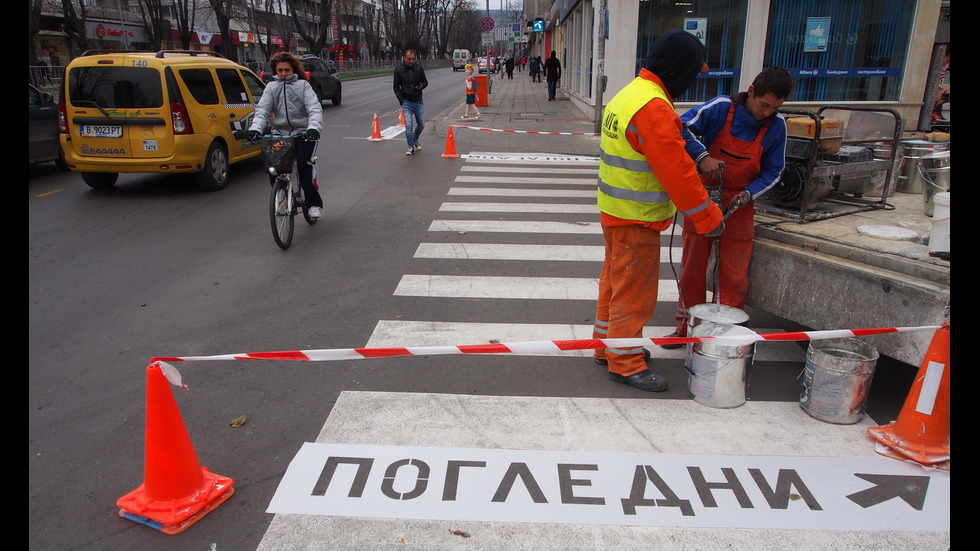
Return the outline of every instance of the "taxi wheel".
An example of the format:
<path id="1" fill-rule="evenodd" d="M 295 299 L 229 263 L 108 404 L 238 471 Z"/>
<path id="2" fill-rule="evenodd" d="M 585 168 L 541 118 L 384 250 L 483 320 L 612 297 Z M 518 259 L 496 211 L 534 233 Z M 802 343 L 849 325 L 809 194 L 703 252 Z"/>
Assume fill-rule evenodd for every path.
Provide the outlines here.
<path id="1" fill-rule="evenodd" d="M 229 167 L 228 156 L 223 145 L 217 142 L 211 144 L 207 154 L 204 169 L 196 174 L 198 186 L 204 190 L 209 191 L 219 191 L 227 184 Z"/>
<path id="2" fill-rule="evenodd" d="M 118 177 L 118 173 L 86 172 L 82 172 L 81 174 L 83 181 L 93 189 L 106 189 L 111 188 L 115 184 Z"/>

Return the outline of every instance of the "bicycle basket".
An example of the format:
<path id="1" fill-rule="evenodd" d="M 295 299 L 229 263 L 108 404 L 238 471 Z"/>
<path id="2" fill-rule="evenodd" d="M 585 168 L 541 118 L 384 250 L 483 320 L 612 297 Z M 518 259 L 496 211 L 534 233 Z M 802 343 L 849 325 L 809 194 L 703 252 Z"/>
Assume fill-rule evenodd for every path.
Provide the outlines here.
<path id="1" fill-rule="evenodd" d="M 294 143 L 294 138 L 287 136 L 278 136 L 274 137 L 263 138 L 262 143 L 262 155 L 266 168 L 274 168 L 277 174 L 284 174 L 293 172 L 293 165 L 296 157 Z"/>

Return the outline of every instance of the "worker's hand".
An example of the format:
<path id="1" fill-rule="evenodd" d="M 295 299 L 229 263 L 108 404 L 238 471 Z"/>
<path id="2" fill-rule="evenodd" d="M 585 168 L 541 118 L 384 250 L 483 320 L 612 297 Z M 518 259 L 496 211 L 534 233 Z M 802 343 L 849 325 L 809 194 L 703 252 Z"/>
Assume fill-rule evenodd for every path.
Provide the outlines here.
<path id="1" fill-rule="evenodd" d="M 743 190 L 736 194 L 732 202 L 738 206 L 735 208 L 740 208 L 746 205 L 749 201 L 749 193 Z"/>
<path id="2" fill-rule="evenodd" d="M 710 156 L 707 156 L 700 161 L 698 165 L 702 175 L 703 175 L 710 180 L 717 181 L 719 177 L 719 172 L 722 162 Z"/>
<path id="3" fill-rule="evenodd" d="M 706 237 L 715 238 L 720 236 L 723 232 L 725 228 L 725 223 L 723 219 L 716 228 L 705 234 Z"/>

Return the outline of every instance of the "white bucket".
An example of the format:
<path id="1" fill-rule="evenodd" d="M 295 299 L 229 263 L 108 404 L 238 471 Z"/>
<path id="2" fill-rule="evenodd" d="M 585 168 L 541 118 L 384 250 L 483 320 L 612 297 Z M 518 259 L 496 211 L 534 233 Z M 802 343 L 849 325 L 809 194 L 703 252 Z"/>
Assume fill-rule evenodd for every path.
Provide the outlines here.
<path id="1" fill-rule="evenodd" d="M 928 248 L 930 256 L 938 257 L 949 261 L 950 241 L 950 192 L 937 193 L 934 197 L 934 210 L 929 237 L 929 244 Z"/>
<path id="2" fill-rule="evenodd" d="M 740 326 L 721 323 L 702 322 L 690 332 L 692 337 L 745 337 L 745 339 L 712 339 L 693 344 L 692 348 L 688 387 L 689 395 L 697 402 L 710 407 L 721 408 L 732 408 L 745 404 L 748 369 L 754 359 L 754 331 Z"/>
<path id="3" fill-rule="evenodd" d="M 806 356 L 806 363 L 803 375 L 803 386 L 800 402 L 801 408 L 814 418 L 834 424 L 854 424 L 864 418 L 867 397 L 879 353 L 874 347 L 854 338 L 841 338 L 811 341 Z"/>
<path id="4" fill-rule="evenodd" d="M 688 326 L 689 334 L 693 334 L 693 329 L 702 323 L 707 322 L 719 324 L 742 325 L 746 324 L 750 318 L 745 311 L 732 306 L 713 303 L 704 303 L 693 306 L 689 309 L 689 321 Z M 689 369 L 691 365 L 692 357 L 692 344 L 686 344 L 685 367 Z"/>

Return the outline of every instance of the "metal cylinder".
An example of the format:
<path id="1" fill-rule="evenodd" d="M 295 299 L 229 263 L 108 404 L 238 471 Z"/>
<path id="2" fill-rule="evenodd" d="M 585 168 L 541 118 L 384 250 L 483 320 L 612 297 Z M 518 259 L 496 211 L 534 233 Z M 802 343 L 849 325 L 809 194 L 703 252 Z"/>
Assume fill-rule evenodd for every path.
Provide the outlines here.
<path id="1" fill-rule="evenodd" d="M 816 419 L 835 424 L 854 424 L 864 418 L 867 398 L 878 357 L 878 351 L 872 346 L 853 338 L 811 341 L 806 356 L 800 405 L 805 412 Z"/>

